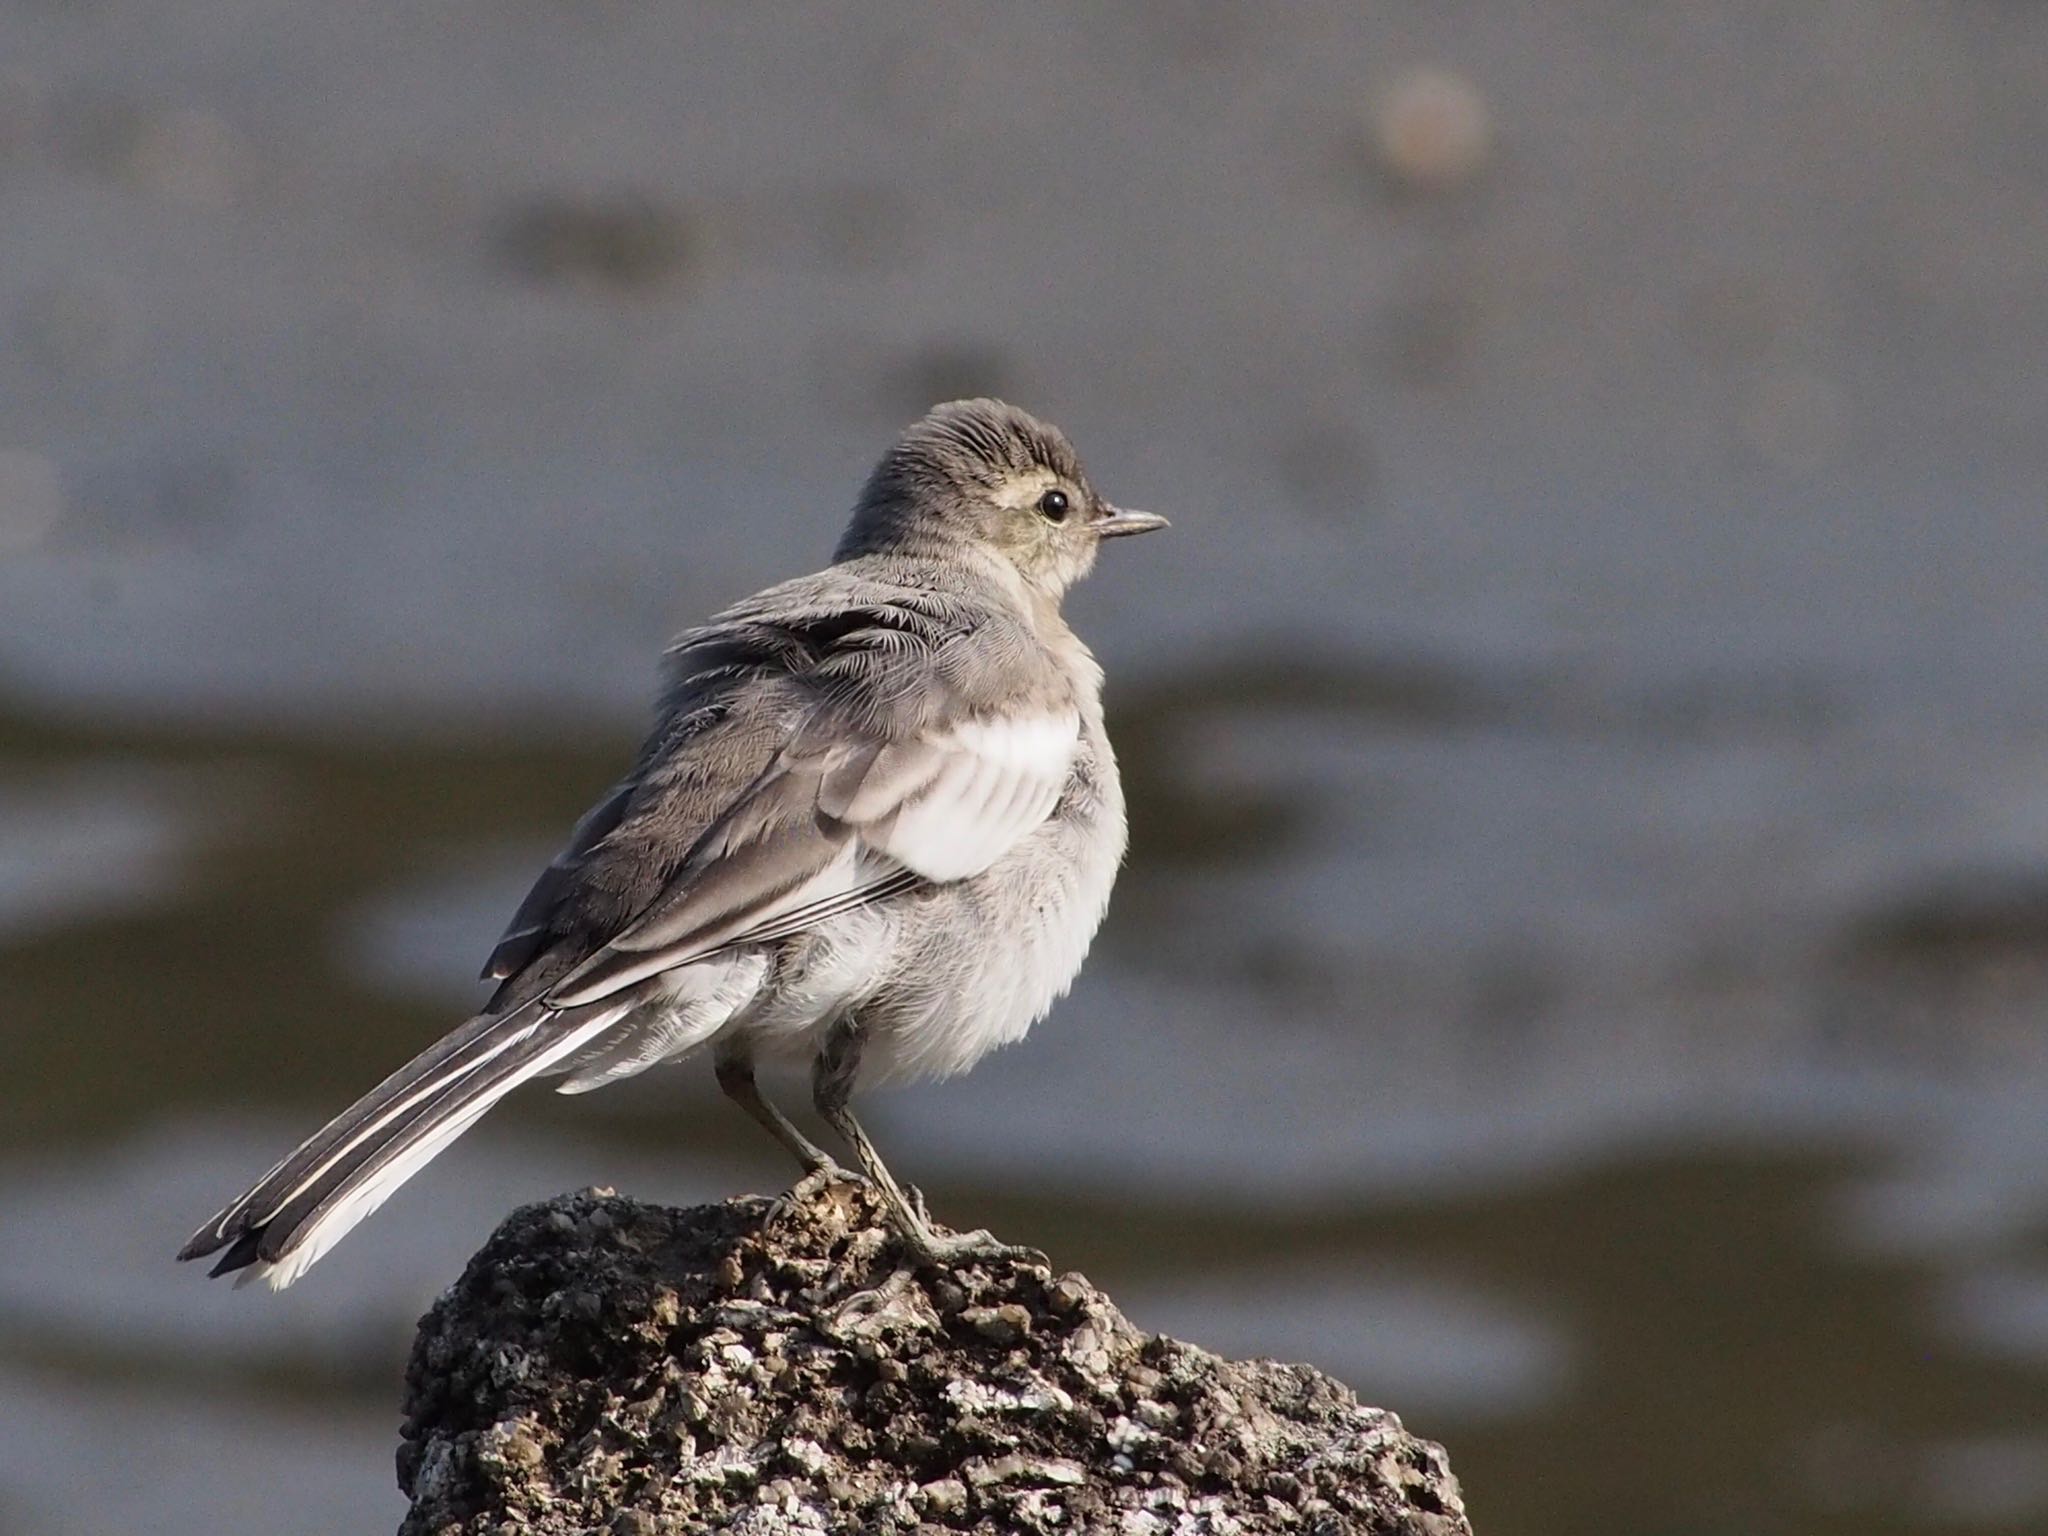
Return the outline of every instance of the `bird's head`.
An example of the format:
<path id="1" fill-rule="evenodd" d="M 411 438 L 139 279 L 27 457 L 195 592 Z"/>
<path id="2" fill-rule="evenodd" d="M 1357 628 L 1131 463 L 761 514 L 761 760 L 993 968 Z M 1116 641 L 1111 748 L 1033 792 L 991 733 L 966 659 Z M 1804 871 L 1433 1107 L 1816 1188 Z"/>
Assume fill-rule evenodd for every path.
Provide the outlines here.
<path id="1" fill-rule="evenodd" d="M 1163 516 L 1115 508 L 1095 492 L 1071 444 L 1058 429 L 998 400 L 976 399 L 941 404 L 899 436 L 870 475 L 839 551 L 840 557 L 885 551 L 924 552 L 967 544 L 997 554 L 1014 566 L 1029 586 L 1055 600 L 1092 568 L 1101 540 L 1166 527 Z"/>

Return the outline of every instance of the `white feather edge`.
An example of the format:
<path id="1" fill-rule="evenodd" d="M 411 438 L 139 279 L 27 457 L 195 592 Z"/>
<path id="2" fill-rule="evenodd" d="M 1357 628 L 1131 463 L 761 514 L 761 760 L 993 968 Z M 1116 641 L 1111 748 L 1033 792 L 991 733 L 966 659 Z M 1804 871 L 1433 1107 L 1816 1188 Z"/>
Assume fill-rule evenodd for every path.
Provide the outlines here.
<path id="1" fill-rule="evenodd" d="M 295 1282 L 351 1230 L 466 1130 L 510 1091 L 544 1070 L 613 1023 L 626 1009 L 610 1010 L 578 1027 L 458 1115 L 418 1141 L 317 1218 L 289 1253 L 276 1261 L 260 1261 L 245 1268 L 234 1280 L 237 1288 L 260 1282 L 279 1292 Z M 500 1054 L 496 1049 L 473 1065 Z"/>
<path id="2" fill-rule="evenodd" d="M 705 987 L 691 973 L 718 966 L 716 960 L 683 967 L 663 979 L 669 984 L 666 1006 L 644 1007 L 628 1027 L 627 1037 L 593 1048 L 598 1053 L 567 1069 L 570 1075 L 554 1091 L 573 1096 L 600 1088 L 695 1050 L 721 1028 L 756 992 L 768 968 L 764 955 L 727 960 L 715 980 Z"/>
<path id="3" fill-rule="evenodd" d="M 968 878 L 986 870 L 1053 812 L 1071 769 L 1079 740 L 1079 716 L 1069 713 L 1057 715 L 1023 715 L 965 723 L 954 728 L 942 745 L 949 758 L 934 778 L 897 810 L 860 831 L 861 841 L 935 883 Z"/>

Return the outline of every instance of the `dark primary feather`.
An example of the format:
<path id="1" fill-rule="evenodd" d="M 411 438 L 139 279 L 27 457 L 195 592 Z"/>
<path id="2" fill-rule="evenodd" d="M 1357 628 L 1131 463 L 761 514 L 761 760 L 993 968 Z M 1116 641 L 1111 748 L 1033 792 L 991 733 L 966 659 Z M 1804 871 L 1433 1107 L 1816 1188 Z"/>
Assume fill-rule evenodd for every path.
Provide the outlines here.
<path id="1" fill-rule="evenodd" d="M 503 980 L 525 969 L 545 945 L 547 921 L 591 849 L 619 825 L 637 782 L 631 778 L 618 785 L 578 820 L 563 851 L 554 858 L 525 895 L 482 969 L 481 980 Z"/>

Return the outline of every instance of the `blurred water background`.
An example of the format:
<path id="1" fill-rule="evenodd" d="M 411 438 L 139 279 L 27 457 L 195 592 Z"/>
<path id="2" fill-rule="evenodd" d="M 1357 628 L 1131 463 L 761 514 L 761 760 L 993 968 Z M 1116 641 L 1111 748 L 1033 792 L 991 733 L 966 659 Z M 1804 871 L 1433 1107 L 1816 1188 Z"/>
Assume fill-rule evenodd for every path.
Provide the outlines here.
<path id="1" fill-rule="evenodd" d="M 413 1320 L 511 1204 L 593 1182 L 672 1201 L 778 1187 L 780 1155 L 689 1067 L 577 1101 L 519 1095 L 286 1296 L 236 1294 L 168 1261 L 199 1217 L 474 1003 L 473 970 L 531 871 L 634 746 L 661 641 L 715 605 L 824 559 L 858 479 L 890 433 L 937 398 L 997 391 L 1067 426 L 1110 495 L 1172 514 L 1173 533 L 1110 551 L 1073 606 L 1102 658 L 1135 803 L 1133 860 L 1082 984 L 1028 1042 L 962 1081 L 874 1101 L 879 1136 L 944 1217 L 1035 1243 L 1109 1287 L 1143 1326 L 1322 1364 L 1448 1446 L 1484 1533 L 1933 1533 L 2048 1530 L 2048 8 L 1991 2 L 915 6 L 13 1 L 0 9 L 0 1211 L 0 1532 L 319 1533 L 389 1529 L 399 1370 Z"/>

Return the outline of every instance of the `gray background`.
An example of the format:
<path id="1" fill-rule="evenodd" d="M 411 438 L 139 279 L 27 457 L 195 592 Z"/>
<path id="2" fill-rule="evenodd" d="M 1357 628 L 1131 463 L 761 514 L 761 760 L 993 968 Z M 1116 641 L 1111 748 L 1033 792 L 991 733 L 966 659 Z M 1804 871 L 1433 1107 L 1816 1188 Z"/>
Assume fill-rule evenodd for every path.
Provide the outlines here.
<path id="1" fill-rule="evenodd" d="M 777 1154 L 688 1067 L 571 1103 L 535 1091 L 506 1106 L 284 1298 L 232 1293 L 167 1260 L 200 1216 L 474 1002 L 467 980 L 534 863 L 631 751 L 660 642 L 714 605 L 823 559 L 860 475 L 892 431 L 938 397 L 994 390 L 1067 426 L 1110 495 L 1173 515 L 1173 533 L 1112 550 L 1073 607 L 1112 676 L 1111 715 L 1137 803 L 1133 859 L 1083 983 L 1029 1041 L 961 1081 L 878 1100 L 878 1133 L 946 1218 L 1039 1244 L 1113 1289 L 1137 1321 L 1225 1349 L 1313 1359 L 1447 1444 L 1488 1534 L 2040 1530 L 2048 1521 L 2048 585 L 2048 11 L 2016 3 L 848 7 L 15 0 L 0 24 L 0 1028 L 0 1530 L 319 1533 L 389 1527 L 398 1370 L 412 1320 L 509 1205 L 591 1181 L 666 1200 L 776 1187 Z"/>

